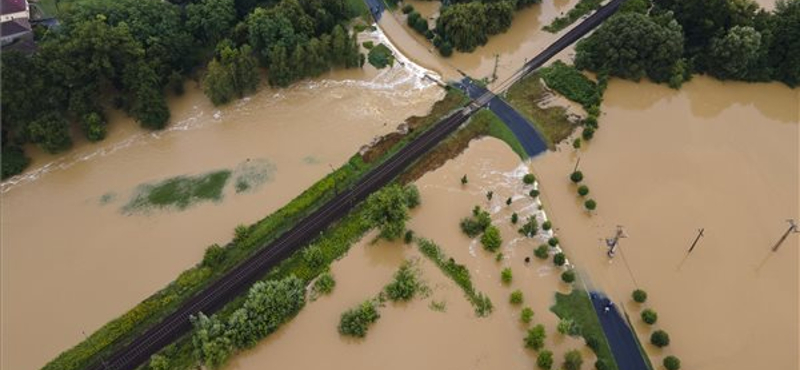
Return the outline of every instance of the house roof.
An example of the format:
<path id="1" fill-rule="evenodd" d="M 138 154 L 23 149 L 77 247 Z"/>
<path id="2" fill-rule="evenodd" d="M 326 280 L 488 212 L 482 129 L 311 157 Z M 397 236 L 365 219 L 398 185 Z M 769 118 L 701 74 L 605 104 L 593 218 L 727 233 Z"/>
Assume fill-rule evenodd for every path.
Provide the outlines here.
<path id="1" fill-rule="evenodd" d="M 0 13 L 4 15 L 9 14 L 25 11 L 27 6 L 27 0 L 3 0 L 0 4 Z"/>
<path id="2" fill-rule="evenodd" d="M 3 22 L 0 26 L 0 37 L 5 38 L 11 37 L 17 35 L 26 33 L 32 31 L 29 22 L 25 19 L 18 19 L 11 21 L 7 22 Z"/>

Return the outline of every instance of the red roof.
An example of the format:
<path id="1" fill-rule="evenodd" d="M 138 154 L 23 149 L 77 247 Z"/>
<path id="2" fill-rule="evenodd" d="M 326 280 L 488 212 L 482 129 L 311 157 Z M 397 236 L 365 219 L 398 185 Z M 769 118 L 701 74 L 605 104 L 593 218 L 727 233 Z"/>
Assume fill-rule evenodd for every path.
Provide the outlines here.
<path id="1" fill-rule="evenodd" d="M 25 11 L 26 10 L 27 0 L 2 0 L 0 11 L 3 15 Z"/>

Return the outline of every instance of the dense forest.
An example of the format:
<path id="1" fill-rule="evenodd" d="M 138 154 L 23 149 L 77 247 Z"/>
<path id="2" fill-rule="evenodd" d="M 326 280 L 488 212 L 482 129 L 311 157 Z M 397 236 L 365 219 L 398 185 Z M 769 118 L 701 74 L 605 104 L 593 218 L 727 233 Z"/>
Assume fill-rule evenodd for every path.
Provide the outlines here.
<path id="1" fill-rule="evenodd" d="M 654 0 L 652 4 L 646 0 L 629 0 L 618 14 L 606 21 L 594 34 L 578 43 L 575 63 L 577 67 L 637 81 L 644 77 L 677 88 L 694 73 L 703 73 L 722 80 L 763 81 L 779 80 L 792 88 L 800 85 L 800 0 L 778 1 L 774 11 L 768 13 L 750 0 Z"/>
<path id="2" fill-rule="evenodd" d="M 345 0 L 189 0 L 168 2 L 157 0 L 78 0 L 61 19 L 61 26 L 49 32 L 37 32 L 38 51 L 31 55 L 9 52 L 2 52 L 2 178 L 22 172 L 28 162 L 21 148 L 24 143 L 34 143 L 51 153 L 67 150 L 72 144 L 71 129 L 76 123 L 89 141 L 102 140 L 106 134 L 106 109 L 111 107 L 123 110 L 146 128 L 161 129 L 169 122 L 170 114 L 165 97 L 166 90 L 182 93 L 184 79 L 207 64 L 203 88 L 214 104 L 222 104 L 255 90 L 259 83 L 259 66 L 267 69 L 268 82 L 274 86 L 286 86 L 294 81 L 310 76 L 316 76 L 334 67 L 357 67 L 364 64 L 355 37 L 347 31 L 347 21 L 359 12 Z"/>

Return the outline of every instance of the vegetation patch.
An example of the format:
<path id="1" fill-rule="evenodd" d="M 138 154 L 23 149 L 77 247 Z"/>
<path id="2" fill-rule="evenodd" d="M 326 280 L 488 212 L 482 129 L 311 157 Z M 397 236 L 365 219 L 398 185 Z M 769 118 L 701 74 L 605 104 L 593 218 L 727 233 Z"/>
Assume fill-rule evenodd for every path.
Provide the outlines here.
<path id="1" fill-rule="evenodd" d="M 558 92 L 565 97 L 580 104 L 587 109 L 592 106 L 599 106 L 602 99 L 602 92 L 594 81 L 591 80 L 573 66 L 568 65 L 560 61 L 555 61 L 552 65 L 540 69 L 539 71 L 548 86 Z"/>
<path id="2" fill-rule="evenodd" d="M 180 176 L 153 183 L 145 184 L 138 186 L 133 197 L 123 208 L 123 212 L 129 213 L 145 212 L 154 209 L 171 208 L 181 210 L 199 202 L 220 201 L 223 196 L 223 190 L 231 174 L 231 170 L 219 170 L 195 176 Z"/>
<path id="3" fill-rule="evenodd" d="M 586 291 L 579 289 L 573 289 L 570 294 L 556 293 L 556 304 L 550 309 L 562 320 L 569 319 L 580 328 L 580 333 L 584 338 L 587 344 L 594 352 L 597 356 L 598 360 L 604 362 L 607 370 L 617 370 L 618 368 L 615 360 L 611 352 L 610 347 L 595 312 L 591 301 Z"/>
<path id="4" fill-rule="evenodd" d="M 394 275 L 393 281 L 384 288 L 384 292 L 387 298 L 393 302 L 404 301 L 408 301 L 414 298 L 419 293 L 423 286 L 419 278 L 420 271 L 410 262 L 406 261 Z"/>
<path id="5" fill-rule="evenodd" d="M 603 0 L 580 0 L 575 6 L 574 8 L 570 9 L 566 15 L 556 18 L 548 25 L 542 28 L 546 31 L 553 33 L 557 33 L 570 25 L 583 16 L 599 8 Z"/>
<path id="6" fill-rule="evenodd" d="M 473 306 L 476 313 L 479 317 L 486 317 L 492 312 L 493 308 L 491 300 L 484 294 L 476 291 L 472 283 L 469 270 L 463 265 L 459 264 L 452 258 L 446 255 L 442 249 L 432 241 L 422 238 L 418 238 L 417 243 L 421 252 L 432 261 L 463 290 L 468 300 Z"/>
<path id="7" fill-rule="evenodd" d="M 264 184 L 272 180 L 276 170 L 276 166 L 268 160 L 264 159 L 256 159 L 254 160 L 249 160 L 238 165 L 233 173 L 236 193 L 253 192 L 257 190 Z"/>
<path id="8" fill-rule="evenodd" d="M 506 95 L 506 101 L 532 123 L 537 130 L 542 135 L 550 149 L 554 149 L 555 145 L 569 137 L 580 124 L 571 121 L 568 117 L 566 108 L 557 106 L 544 108 L 540 105 L 548 93 L 541 81 L 542 77 L 541 73 L 537 71 L 511 86 Z"/>
<path id="9" fill-rule="evenodd" d="M 361 338 L 365 337 L 370 325 L 374 323 L 380 318 L 380 314 L 377 309 L 379 302 L 375 300 L 368 300 L 363 302 L 359 305 L 344 312 L 341 316 L 338 328 L 339 332 L 343 335 Z"/>
<path id="10" fill-rule="evenodd" d="M 382 69 L 388 66 L 393 66 L 394 62 L 394 56 L 391 50 L 384 44 L 380 43 L 370 49 L 368 55 L 367 59 L 370 64 L 379 69 Z"/>

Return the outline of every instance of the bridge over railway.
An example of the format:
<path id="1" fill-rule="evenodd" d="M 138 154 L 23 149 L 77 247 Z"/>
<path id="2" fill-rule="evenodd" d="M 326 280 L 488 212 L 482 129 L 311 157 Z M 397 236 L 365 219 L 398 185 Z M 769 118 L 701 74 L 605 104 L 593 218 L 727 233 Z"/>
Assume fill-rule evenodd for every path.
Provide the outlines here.
<path id="1" fill-rule="evenodd" d="M 144 363 L 155 353 L 191 330 L 190 316 L 203 312 L 210 315 L 246 290 L 270 269 L 315 238 L 332 223 L 342 217 L 368 196 L 391 181 L 411 164 L 464 124 L 473 113 L 494 99 L 495 95 L 487 91 L 473 99 L 467 107 L 454 112 L 409 143 L 390 158 L 367 174 L 357 183 L 334 198 L 272 242 L 262 246 L 258 252 L 180 306 L 177 310 L 113 353 L 102 361 L 98 358 L 90 370 L 132 370 Z M 592 30 L 614 13 L 624 0 L 611 0 L 609 3 L 577 25 L 529 61 L 508 80 L 507 86 L 529 74 L 565 48 Z M 373 13 L 383 9 L 382 3 L 374 0 L 367 0 Z"/>

